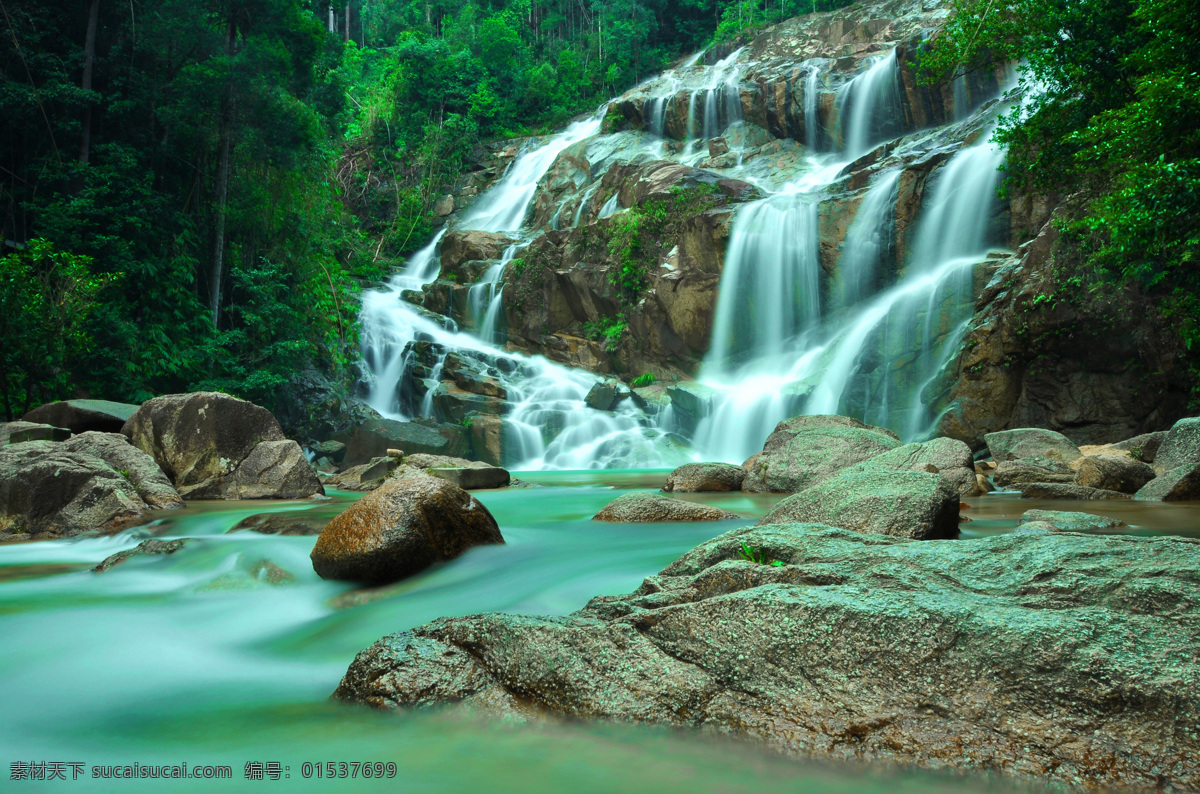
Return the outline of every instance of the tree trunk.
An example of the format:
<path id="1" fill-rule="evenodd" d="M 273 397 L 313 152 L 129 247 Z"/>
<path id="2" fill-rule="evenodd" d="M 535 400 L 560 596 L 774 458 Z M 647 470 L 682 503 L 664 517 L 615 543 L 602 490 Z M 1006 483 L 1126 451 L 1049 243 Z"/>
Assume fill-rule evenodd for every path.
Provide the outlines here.
<path id="1" fill-rule="evenodd" d="M 95 54 L 95 42 L 98 24 L 99 0 L 91 0 L 85 44 L 85 59 L 81 87 L 84 92 L 90 92 L 92 88 L 92 83 Z M 88 164 L 90 155 L 90 145 L 92 114 L 92 104 L 90 99 L 86 99 L 87 104 L 84 109 L 79 159 L 82 164 Z"/>
<path id="2" fill-rule="evenodd" d="M 219 135 L 220 147 L 217 171 L 216 198 L 216 217 L 213 254 L 209 277 L 209 305 L 214 331 L 219 325 L 221 283 L 223 278 L 228 192 L 231 165 L 234 92 L 232 75 L 229 74 L 227 92 L 221 114 Z M 226 30 L 226 53 L 231 59 L 234 51 L 235 24 L 231 19 Z"/>
<path id="3" fill-rule="evenodd" d="M 345 42 L 349 44 L 350 38 L 351 14 L 351 7 L 348 1 L 345 6 L 344 37 Z"/>

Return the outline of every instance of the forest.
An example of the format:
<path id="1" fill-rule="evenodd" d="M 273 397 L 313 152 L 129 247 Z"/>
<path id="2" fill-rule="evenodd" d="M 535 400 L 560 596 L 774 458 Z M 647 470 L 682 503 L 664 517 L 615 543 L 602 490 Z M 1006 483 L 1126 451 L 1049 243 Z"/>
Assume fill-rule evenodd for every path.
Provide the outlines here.
<path id="1" fill-rule="evenodd" d="M 545 133 L 715 40 L 735 39 L 787 17 L 846 5 L 838 0 L 569 0 L 466 3 L 357 0 L 344 5 L 298 0 L 174 0 L 129 3 L 4 0 L 0 58 L 0 318 L 0 397 L 9 420 L 46 401 L 81 396 L 137 402 L 163 392 L 211 388 L 276 407 L 296 372 L 313 371 L 347 387 L 355 381 L 357 294 L 392 271 L 435 227 L 432 205 L 488 141 Z M 1074 211 L 1065 235 L 1074 247 L 1077 290 L 1139 288 L 1157 296 L 1189 349 L 1200 349 L 1196 262 L 1200 234 L 1200 78 L 1189 50 L 1200 20 L 1197 2 L 1032 0 L 1001 6 L 982 0 L 955 0 L 951 22 L 924 53 L 927 79 L 936 80 L 998 57 L 1025 61 L 1029 99 L 999 132 L 1010 151 L 1008 182 L 1069 198 Z"/>

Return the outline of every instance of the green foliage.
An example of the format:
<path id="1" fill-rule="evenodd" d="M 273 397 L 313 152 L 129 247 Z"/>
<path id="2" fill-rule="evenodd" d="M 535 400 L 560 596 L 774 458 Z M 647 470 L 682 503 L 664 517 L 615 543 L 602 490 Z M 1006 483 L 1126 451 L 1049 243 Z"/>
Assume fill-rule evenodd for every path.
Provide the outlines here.
<path id="1" fill-rule="evenodd" d="M 659 241 L 676 236 L 683 222 L 716 204 L 715 188 L 702 184 L 691 187 L 673 187 L 668 197 L 652 199 L 639 206 L 610 217 L 608 249 L 616 267 L 608 280 L 617 287 L 622 304 L 630 308 L 636 305 L 649 285 L 649 273 L 658 263 Z"/>
<path id="2" fill-rule="evenodd" d="M 56 250 L 52 244 L 40 239 L 31 241 L 26 249 L 0 258 L 0 340 L 0 394 L 7 420 L 11 421 L 38 404 L 67 396 L 70 382 L 70 369 L 86 355 L 93 341 L 88 331 L 88 320 L 105 285 L 114 278 L 93 275 L 88 258 Z"/>
<path id="3" fill-rule="evenodd" d="M 1194 296 L 1200 288 L 1200 133 L 1200 78 L 1192 51 L 1200 5 L 1194 0 L 1138 0 L 1063 2 L 1044 0 L 1005 5 L 980 0 L 955 0 L 953 18 L 922 61 L 923 80 L 931 81 L 982 66 L 991 58 L 1025 61 L 1022 82 L 1027 100 L 1003 121 L 995 137 L 1009 148 L 1007 190 L 1069 195 L 1061 225 L 1062 237 L 1058 259 L 1073 264 L 1071 277 L 1090 284 L 1133 285 L 1157 299 L 1179 333 L 1182 348 L 1200 353 L 1200 304 Z"/>
<path id="4" fill-rule="evenodd" d="M 633 380 L 631 384 L 632 388 L 639 388 L 652 385 L 656 382 L 655 376 L 651 373 L 644 373 Z"/>
<path id="5" fill-rule="evenodd" d="M 605 351 L 612 353 L 616 351 L 621 335 L 627 327 L 627 322 L 622 314 L 615 318 L 605 317 L 583 323 L 583 334 L 585 338 L 603 342 Z"/>
<path id="6" fill-rule="evenodd" d="M 739 557 L 744 560 L 753 563 L 777 567 L 781 567 L 785 564 L 779 560 L 773 561 L 769 560 L 764 551 L 760 550 L 756 551 L 753 547 L 742 541 L 739 553 Z"/>

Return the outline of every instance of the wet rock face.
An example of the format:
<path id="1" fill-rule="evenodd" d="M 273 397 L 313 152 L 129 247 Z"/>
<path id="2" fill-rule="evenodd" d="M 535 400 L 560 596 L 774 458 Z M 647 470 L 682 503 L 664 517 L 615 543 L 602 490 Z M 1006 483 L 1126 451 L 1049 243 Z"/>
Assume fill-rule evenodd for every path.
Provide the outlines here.
<path id="1" fill-rule="evenodd" d="M 442 620 L 382 639 L 358 655 L 335 692 L 335 698 L 386 709 L 461 701 L 498 716 L 535 712 L 676 726 L 700 726 L 749 737 L 796 756 L 988 771 L 1071 786 L 1191 789 L 1200 786 L 1200 669 L 1194 651 L 1200 640 L 1200 555 L 1197 541 L 1173 538 L 1068 535 L 1034 531 L 965 541 L 916 542 L 793 523 L 735 530 L 693 549 L 630 595 L 594 598 L 582 611 L 562 618 L 489 614 Z M 784 566 L 762 565 L 742 560 L 743 544 Z"/>
<path id="2" fill-rule="evenodd" d="M 228 478 L 259 442 L 284 440 L 283 432 L 269 410 L 218 392 L 198 392 L 157 397 L 143 404 L 124 425 L 122 431 L 137 448 L 151 455 L 184 498 L 221 498 L 225 493 Z"/>
<path id="3" fill-rule="evenodd" d="M 693 463 L 676 468 L 668 477 L 662 489 L 666 492 L 717 492 L 740 491 L 745 477 L 745 470 L 738 466 L 720 463 Z"/>
<path id="4" fill-rule="evenodd" d="M 782 501 L 760 521 L 759 525 L 787 523 L 819 523 L 859 532 L 918 540 L 955 538 L 958 534 L 960 494 L 946 479 L 934 473 L 913 471 L 875 470 L 857 468 L 813 486 Z"/>
<path id="5" fill-rule="evenodd" d="M 1057 234 L 1052 223 L 1046 223 L 1038 237 L 1019 247 L 1016 254 L 1001 265 L 982 290 L 958 360 L 952 367 L 953 383 L 945 402 L 947 408 L 937 433 L 965 441 L 975 449 L 982 448 L 985 434 L 1010 427 L 1041 427 L 1059 431 L 1078 444 L 1102 444 L 1165 428 L 1186 412 L 1188 384 L 1177 354 L 1178 336 L 1148 299 L 1130 291 L 1108 296 L 1085 296 L 1079 300 L 1038 301 L 1060 288 L 1053 252 Z M 1136 324 L 1119 319 L 1137 316 Z"/>
<path id="6" fill-rule="evenodd" d="M 772 492 L 795 493 L 834 477 L 844 469 L 901 446 L 894 433 L 847 417 L 835 416 L 801 416 L 781 422 L 765 443 L 763 452 L 747 461 L 743 490 L 750 492 Z"/>
<path id="7" fill-rule="evenodd" d="M 444 480 L 422 475 L 389 481 L 358 501 L 330 522 L 321 533 L 311 554 L 314 569 L 321 578 L 381 584 L 406 578 L 436 563 L 454 559 L 473 546 L 505 542 L 495 521 L 484 506 L 462 489 Z"/>
<path id="8" fill-rule="evenodd" d="M 594 521 L 626 523 L 655 523 L 728 520 L 741 518 L 736 514 L 714 507 L 669 497 L 654 492 L 636 492 L 626 494 L 612 501 L 593 517 Z"/>

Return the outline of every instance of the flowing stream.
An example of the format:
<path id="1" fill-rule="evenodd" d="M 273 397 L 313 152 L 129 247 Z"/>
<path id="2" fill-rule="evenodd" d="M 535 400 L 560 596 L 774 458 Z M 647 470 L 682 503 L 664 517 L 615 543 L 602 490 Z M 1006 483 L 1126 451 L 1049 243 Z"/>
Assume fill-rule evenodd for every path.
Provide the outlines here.
<path id="1" fill-rule="evenodd" d="M 441 617 L 492 611 L 565 615 L 599 594 L 629 592 L 688 548 L 763 515 L 780 497 L 717 493 L 692 497 L 746 515 L 743 521 L 647 525 L 593 524 L 589 516 L 626 489 L 659 486 L 665 471 L 521 473 L 544 487 L 476 493 L 495 516 L 508 544 L 479 548 L 394 586 L 366 592 L 316 578 L 308 558 L 315 538 L 228 531 L 253 513 L 312 512 L 327 520 L 357 497 L 335 492 L 329 503 L 194 503 L 159 522 L 110 537 L 0 546 L 0 744 L 6 764 L 47 761 L 117 764 L 231 765 L 233 781 L 110 781 L 85 779 L 38 784 L 38 791 L 242 791 L 274 785 L 282 790 L 329 790 L 330 780 L 302 779 L 303 762 L 346 761 L 395 762 L 397 779 L 338 781 L 338 789 L 404 791 L 599 791 L 685 788 L 701 792 L 790 789 L 837 792 L 1016 790 L 982 778 L 887 772 L 793 761 L 703 733 L 608 725 L 505 725 L 437 712 L 381 714 L 327 700 L 354 655 L 381 636 Z M 967 536 L 1009 531 L 1026 508 L 1103 510 L 1140 528 L 1134 532 L 1196 534 L 1195 506 L 1151 503 L 1042 503 L 995 495 L 974 500 Z M 135 558 L 99 575 L 88 570 L 104 558 L 138 543 L 146 534 L 193 539 L 174 555 Z M 279 762 L 291 777 L 287 783 L 243 780 L 246 762 Z"/>

